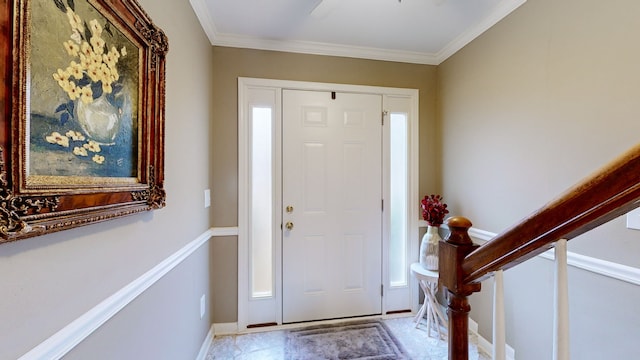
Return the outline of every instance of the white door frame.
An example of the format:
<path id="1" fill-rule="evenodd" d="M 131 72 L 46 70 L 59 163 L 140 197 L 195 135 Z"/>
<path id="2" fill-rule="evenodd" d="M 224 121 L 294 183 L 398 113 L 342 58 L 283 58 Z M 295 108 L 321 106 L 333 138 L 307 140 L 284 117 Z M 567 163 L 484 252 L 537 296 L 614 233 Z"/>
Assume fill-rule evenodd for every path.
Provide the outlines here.
<path id="1" fill-rule="evenodd" d="M 249 174 L 250 149 L 248 104 L 250 90 L 260 89 L 273 93 L 274 121 L 280 124 L 281 110 L 281 90 L 286 89 L 378 94 L 383 96 L 383 111 L 393 110 L 385 106 L 399 99 L 404 99 L 410 103 L 409 124 L 408 206 L 407 213 L 409 217 L 407 228 L 408 232 L 407 277 L 409 281 L 406 291 L 410 294 L 411 310 L 415 312 L 418 306 L 418 294 L 417 283 L 409 272 L 409 264 L 417 260 L 418 248 L 419 199 L 418 190 L 418 110 L 419 94 L 417 89 L 410 89 L 383 87 L 280 80 L 239 77 L 238 82 L 238 331 L 245 331 L 249 323 L 250 304 L 249 291 L 249 196 L 251 181 Z M 265 302 L 264 310 L 270 314 L 264 322 L 282 324 L 281 269 L 281 238 L 276 236 L 274 246 L 274 281 L 275 293 L 270 302 Z M 389 284 L 388 257 L 389 249 L 388 222 L 389 216 L 386 211 L 383 215 L 383 226 L 382 277 L 385 284 Z M 388 153 L 384 148 L 389 142 L 383 141 L 383 197 L 388 198 Z M 383 315 L 388 311 L 389 288 L 385 286 L 382 307 Z M 276 181 L 280 181 L 281 164 L 277 163 L 274 170 Z M 281 144 L 275 143 L 275 157 L 280 159 Z M 273 210 L 279 222 L 281 212 L 281 203 Z M 280 141 L 280 125 L 276 125 L 277 141 Z M 256 307 L 254 302 L 250 307 Z"/>

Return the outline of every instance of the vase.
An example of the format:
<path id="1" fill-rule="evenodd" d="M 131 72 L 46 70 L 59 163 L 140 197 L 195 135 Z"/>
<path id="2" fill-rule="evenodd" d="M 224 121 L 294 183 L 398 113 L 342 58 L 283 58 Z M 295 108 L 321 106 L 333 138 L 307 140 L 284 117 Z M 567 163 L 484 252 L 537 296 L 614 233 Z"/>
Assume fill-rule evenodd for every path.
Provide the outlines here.
<path id="1" fill-rule="evenodd" d="M 429 225 L 425 234 L 423 235 L 420 247 L 420 263 L 425 269 L 434 271 L 438 271 L 438 261 L 439 257 L 438 250 L 438 245 L 441 238 L 439 234 L 439 227 Z"/>
<path id="2" fill-rule="evenodd" d="M 93 101 L 93 102 L 86 104 L 81 100 L 78 101 L 76 108 L 77 121 L 89 139 L 103 145 L 111 145 L 115 143 L 115 139 L 119 129 L 120 123 L 120 118 L 118 114 L 118 109 L 110 103 L 104 94 Z"/>

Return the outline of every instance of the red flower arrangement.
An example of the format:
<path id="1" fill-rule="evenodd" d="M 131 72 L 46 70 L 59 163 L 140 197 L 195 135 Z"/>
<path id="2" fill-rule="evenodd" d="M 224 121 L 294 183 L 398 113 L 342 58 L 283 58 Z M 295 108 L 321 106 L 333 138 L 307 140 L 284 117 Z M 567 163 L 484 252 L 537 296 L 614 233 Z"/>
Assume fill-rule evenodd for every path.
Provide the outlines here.
<path id="1" fill-rule="evenodd" d="M 433 195 L 426 196 L 421 200 L 422 216 L 429 226 L 439 226 L 443 223 L 445 215 L 449 213 L 447 209 L 447 205 L 442 202 L 442 195 Z"/>

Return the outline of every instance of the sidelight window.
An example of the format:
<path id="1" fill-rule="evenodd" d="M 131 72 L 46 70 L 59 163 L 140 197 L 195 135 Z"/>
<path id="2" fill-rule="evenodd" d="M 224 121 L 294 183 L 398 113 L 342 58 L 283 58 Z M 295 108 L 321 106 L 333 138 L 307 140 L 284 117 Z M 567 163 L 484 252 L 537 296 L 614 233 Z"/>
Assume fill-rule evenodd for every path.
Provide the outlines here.
<path id="1" fill-rule="evenodd" d="M 407 143 L 408 135 L 407 131 L 408 127 L 408 117 L 406 113 L 390 113 L 390 120 L 390 224 L 389 277 L 391 286 L 407 286 L 407 247 L 408 231 L 407 227 L 408 223 L 408 208 L 407 204 L 408 198 L 408 148 Z"/>
<path id="2" fill-rule="evenodd" d="M 273 135 L 273 122 L 272 109 L 268 107 L 252 107 L 250 124 L 251 160 L 250 165 L 251 179 L 250 202 L 251 206 L 250 215 L 250 246 L 251 270 L 250 277 L 252 298 L 273 297 L 273 206 L 274 202 L 273 193 L 273 147 L 272 143 Z"/>

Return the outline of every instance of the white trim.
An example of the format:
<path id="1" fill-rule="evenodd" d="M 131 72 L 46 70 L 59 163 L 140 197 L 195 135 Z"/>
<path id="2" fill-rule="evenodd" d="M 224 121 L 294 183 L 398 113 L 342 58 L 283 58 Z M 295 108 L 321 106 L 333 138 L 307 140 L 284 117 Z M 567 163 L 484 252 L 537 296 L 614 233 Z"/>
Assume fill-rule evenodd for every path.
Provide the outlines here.
<path id="1" fill-rule="evenodd" d="M 640 285 L 640 268 L 633 267 L 571 252 L 567 252 L 568 264 L 574 267 L 589 271 L 600 275 L 630 283 L 636 285 Z M 480 240 L 476 242 L 482 244 L 494 238 L 497 234 L 487 231 L 474 228 L 470 228 L 469 234 L 473 239 Z M 550 260 L 554 260 L 553 248 L 539 255 L 541 257 Z"/>
<path id="2" fill-rule="evenodd" d="M 146 290 L 183 261 L 209 240 L 213 233 L 213 229 L 209 229 L 198 237 L 135 280 L 106 299 L 75 320 L 19 358 L 19 360 L 42 359 L 56 360 L 61 358 Z"/>
<path id="3" fill-rule="evenodd" d="M 207 6 L 205 0 L 190 0 L 190 3 L 205 33 L 213 46 L 215 42 L 217 37 L 217 30 Z"/>
<path id="4" fill-rule="evenodd" d="M 494 238 L 494 237 L 498 234 L 487 231 L 471 227 L 468 232 L 470 236 L 471 237 L 480 240 L 479 244 L 482 244 Z"/>
<path id="5" fill-rule="evenodd" d="M 244 105 L 248 100 L 248 90 L 240 77 L 238 83 L 237 107 L 238 117 L 237 121 L 238 125 L 237 135 L 238 133 L 238 155 L 237 159 L 238 165 L 238 183 L 237 192 L 238 200 L 237 204 L 238 218 L 237 257 L 238 264 L 237 277 L 238 289 L 237 322 L 239 327 L 246 327 L 249 310 L 248 297 L 248 279 L 249 275 L 247 255 L 249 251 L 249 207 L 244 205 L 250 201 L 249 195 L 249 190 L 251 185 L 249 181 L 249 134 L 248 113 Z"/>
<path id="6" fill-rule="evenodd" d="M 477 337 L 477 347 L 481 350 L 486 354 L 492 354 L 493 344 L 487 340 L 478 333 L 478 325 L 473 319 L 469 318 L 469 329 L 468 327 L 469 332 Z M 515 350 L 510 346 L 506 343 L 506 360 L 515 360 Z"/>
<path id="7" fill-rule="evenodd" d="M 504 281 L 503 270 L 494 272 L 494 286 L 493 309 L 493 323 L 492 340 L 494 341 L 492 355 L 493 360 L 506 360 L 506 335 L 505 318 L 504 295 Z"/>
<path id="8" fill-rule="evenodd" d="M 248 292 L 248 278 L 249 224 L 248 212 L 249 188 L 250 184 L 248 164 L 248 130 L 246 105 L 250 95 L 249 90 L 262 89 L 280 89 L 326 91 L 371 94 L 410 98 L 411 114 L 417 120 L 419 119 L 419 91 L 415 89 L 373 86 L 299 81 L 238 77 L 238 84 L 238 311 L 238 328 L 243 332 L 249 324 L 249 316 L 250 310 Z M 410 169 L 418 169 L 418 121 L 412 121 L 411 126 L 411 164 Z M 411 206 L 409 230 L 411 237 L 410 244 L 417 244 L 418 230 L 413 219 L 418 219 L 418 209 Z M 416 170 L 410 176 L 409 182 L 410 198 L 416 198 L 418 191 L 418 174 Z M 276 323 L 282 322 L 281 315 L 282 304 L 276 304 Z M 277 248 L 275 265 L 281 264 L 281 248 Z M 417 309 L 417 282 L 410 276 L 412 286 L 416 292 L 415 299 Z M 281 284 L 276 284 L 277 300 L 281 302 Z M 417 247 L 410 255 L 409 263 L 417 259 Z M 281 241 L 277 241 L 275 247 L 281 246 Z"/>
<path id="9" fill-rule="evenodd" d="M 419 245 L 419 229 L 417 225 L 417 221 L 419 214 L 418 209 L 411 199 L 418 199 L 418 181 L 419 175 L 417 170 L 419 166 L 419 93 L 416 89 L 416 96 L 402 95 L 383 95 L 383 112 L 384 116 L 383 135 L 383 197 L 385 204 L 383 211 L 383 274 L 384 296 L 382 313 L 385 314 L 390 311 L 410 309 L 415 313 L 419 308 L 419 296 L 420 292 L 417 279 L 411 273 L 409 265 L 414 262 L 418 261 Z M 405 274 L 407 281 L 405 285 L 393 286 L 390 281 L 390 207 L 391 192 L 390 169 L 390 118 L 392 113 L 407 113 L 407 159 L 408 163 L 406 183 L 407 188 L 406 215 L 406 225 L 407 229 L 405 257 L 406 261 Z"/>
<path id="10" fill-rule="evenodd" d="M 231 236 L 237 236 L 238 234 L 238 228 L 237 226 L 235 227 L 224 227 L 212 228 L 211 231 L 211 235 L 212 237 Z"/>
<path id="11" fill-rule="evenodd" d="M 477 344 L 478 348 L 482 350 L 486 354 L 492 354 L 493 344 L 480 335 L 476 332 L 471 331 L 471 328 L 470 331 L 476 334 L 477 338 Z M 510 346 L 506 344 L 506 360 L 515 360 L 515 350 Z"/>
<path id="12" fill-rule="evenodd" d="M 402 51 L 379 48 L 336 44 L 319 42 L 303 41 L 265 39 L 241 35 L 222 33 L 217 33 L 211 45 L 220 46 L 286 52 L 316 55 L 345 57 L 398 62 L 432 65 L 437 65 L 443 61 L 433 54 L 422 52 Z"/>
<path id="13" fill-rule="evenodd" d="M 438 65 L 454 54 L 523 4 L 527 0 L 503 0 L 493 12 L 480 22 L 457 37 L 436 53 L 406 51 L 338 44 L 306 41 L 295 41 L 264 39 L 251 36 L 223 33 L 218 33 L 205 0 L 190 0 L 191 5 L 197 17 L 211 44 L 217 46 L 223 46 L 308 54 L 357 58 L 432 65 Z"/>
<path id="14" fill-rule="evenodd" d="M 552 360 L 570 360 L 570 354 L 569 298 L 568 281 L 567 246 L 567 239 L 560 239 L 555 244 L 554 250 L 555 260 L 554 283 L 554 300 L 553 333 Z"/>
<path id="15" fill-rule="evenodd" d="M 399 96 L 418 96 L 417 89 L 391 87 L 364 85 L 359 85 L 332 83 L 317 82 L 260 78 L 238 77 L 238 85 L 246 87 L 272 88 L 296 90 L 331 91 L 350 93 L 360 93 Z M 239 110 L 242 110 L 239 104 Z"/>
<path id="16" fill-rule="evenodd" d="M 250 169 L 251 159 L 251 139 L 250 108 L 254 105 L 266 106 L 272 109 L 273 121 L 272 143 L 274 147 L 272 156 L 273 198 L 276 202 L 273 204 L 273 224 L 281 224 L 281 192 L 279 184 L 281 151 L 280 147 L 281 89 L 276 86 L 270 86 L 268 80 L 255 83 L 244 78 L 238 78 L 238 228 L 238 295 L 237 326 L 244 329 L 249 323 L 254 321 L 258 323 L 278 321 L 280 309 L 277 305 L 281 298 L 279 273 L 280 273 L 281 240 L 279 234 L 279 225 L 272 228 L 274 244 L 272 251 L 273 268 L 274 292 L 273 296 L 251 302 L 250 291 L 250 282 L 251 266 L 248 255 L 251 248 L 250 204 L 251 200 L 251 173 Z M 252 314 L 260 314 L 261 318 L 257 320 L 252 318 Z"/>
<path id="17" fill-rule="evenodd" d="M 198 354 L 196 358 L 196 360 L 206 360 L 206 357 L 209 350 L 213 342 L 215 334 L 214 331 L 214 327 L 212 324 L 205 338 Z"/>
<path id="18" fill-rule="evenodd" d="M 568 264 L 598 274 L 616 279 L 636 285 L 640 285 L 640 269 L 633 267 L 620 264 L 599 259 L 579 254 L 568 252 Z"/>

